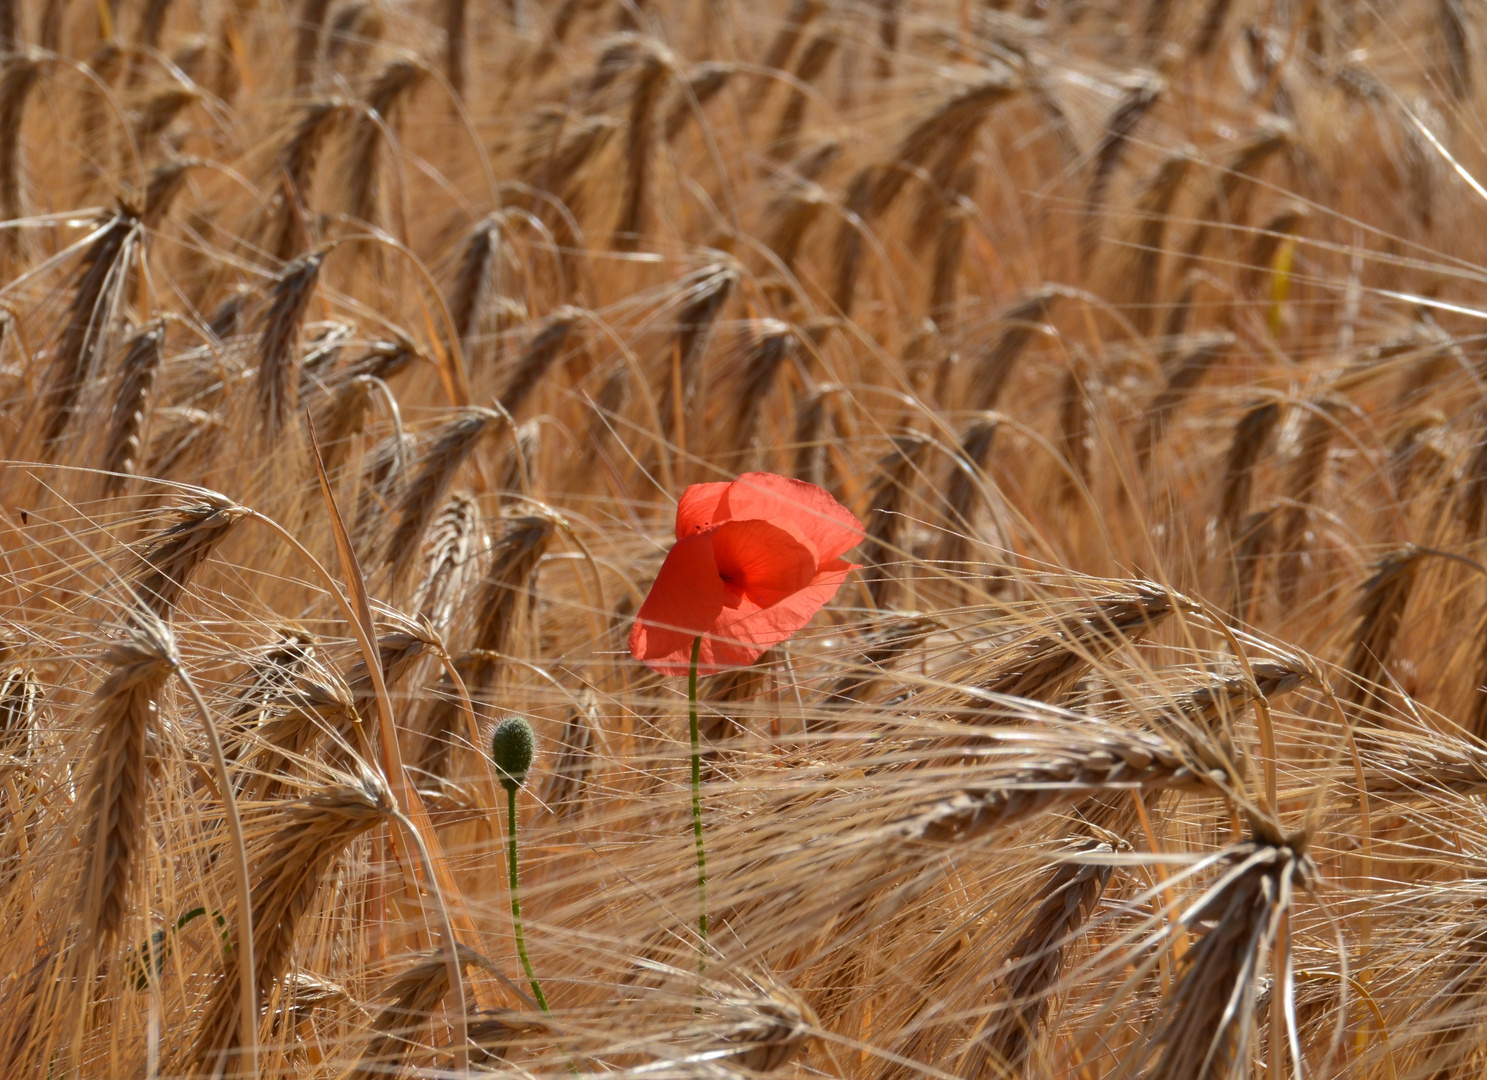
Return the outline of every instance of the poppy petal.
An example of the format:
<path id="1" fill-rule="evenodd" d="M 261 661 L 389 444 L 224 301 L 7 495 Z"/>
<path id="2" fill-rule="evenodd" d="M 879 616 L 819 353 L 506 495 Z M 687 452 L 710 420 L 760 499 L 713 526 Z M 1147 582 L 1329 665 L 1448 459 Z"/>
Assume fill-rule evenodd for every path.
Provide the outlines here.
<path id="1" fill-rule="evenodd" d="M 815 550 L 778 523 L 764 520 L 728 521 L 712 531 L 714 557 L 718 574 L 726 584 L 740 590 L 757 605 L 766 608 L 779 603 L 809 584 L 816 575 L 818 562 Z"/>
<path id="2" fill-rule="evenodd" d="M 684 537 L 719 524 L 726 519 L 718 517 L 718 508 L 731 482 L 724 481 L 690 485 L 684 492 L 678 504 L 675 533 L 678 540 Z"/>
<path id="3" fill-rule="evenodd" d="M 865 534 L 864 528 L 855 516 L 822 488 L 814 484 L 769 473 L 756 472 L 744 474 L 726 488 L 717 507 L 708 506 L 714 521 L 757 519 L 784 519 L 793 523 L 813 545 L 823 563 L 838 557 L 861 541 Z M 710 500 L 713 494 L 709 491 L 705 497 Z M 715 485 L 697 485 L 710 488 Z"/>
<path id="4" fill-rule="evenodd" d="M 807 585 L 777 603 L 767 607 L 760 607 L 747 600 L 737 608 L 723 613 L 715 630 L 715 637 L 725 640 L 716 644 L 744 644 L 759 649 L 754 658 L 770 647 L 786 640 L 807 624 L 834 596 L 850 572 L 859 567 L 841 560 L 834 560 L 818 571 Z"/>
<path id="5" fill-rule="evenodd" d="M 652 661 L 672 656 L 679 651 L 683 654 L 682 670 L 685 674 L 693 639 L 711 630 L 731 596 L 719 573 L 713 554 L 713 542 L 711 534 L 703 533 L 681 538 L 669 552 L 637 616 L 629 638 L 632 655 L 660 670 Z"/>

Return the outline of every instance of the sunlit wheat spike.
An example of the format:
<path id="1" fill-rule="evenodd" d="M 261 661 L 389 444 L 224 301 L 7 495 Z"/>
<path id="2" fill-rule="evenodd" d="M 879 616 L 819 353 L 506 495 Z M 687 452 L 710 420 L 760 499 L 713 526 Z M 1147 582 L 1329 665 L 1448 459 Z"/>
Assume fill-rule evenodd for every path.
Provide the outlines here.
<path id="1" fill-rule="evenodd" d="M 165 323 L 161 320 L 134 337 L 128 344 L 121 364 L 108 425 L 107 435 L 101 465 L 110 473 L 103 478 L 103 495 L 116 496 L 123 492 L 130 476 L 137 475 L 140 467 L 144 433 L 149 414 L 151 393 L 163 358 Z"/>
<path id="2" fill-rule="evenodd" d="M 952 572 L 970 573 L 968 566 L 976 537 L 977 510 L 984 484 L 992 483 L 986 478 L 995 438 L 1003 420 L 1001 413 L 989 412 L 970 418 L 961 432 L 959 454 L 952 460 L 948 482 L 945 487 L 945 503 L 949 513 L 946 531 L 941 541 L 938 558 Z"/>
<path id="3" fill-rule="evenodd" d="M 810 99 L 807 90 L 821 76 L 840 45 L 840 35 L 834 31 L 828 30 L 814 37 L 797 63 L 793 72 L 794 84 L 778 119 L 773 137 L 769 145 L 769 151 L 776 159 L 785 159 L 793 154 Z"/>
<path id="4" fill-rule="evenodd" d="M 397 59 L 390 62 L 378 72 L 367 90 L 363 103 L 365 110 L 358 118 L 352 130 L 347 158 L 346 191 L 348 213 L 356 220 L 376 225 L 379 219 L 378 204 L 381 192 L 382 151 L 389 127 L 396 120 L 396 111 L 422 82 L 427 73 L 425 68 L 406 59 Z"/>
<path id="5" fill-rule="evenodd" d="M 85 882 L 78 898 L 77 915 L 96 955 L 104 955 L 114 944 L 131 903 L 134 882 L 140 873 L 139 858 L 144 843 L 147 793 L 147 736 L 159 713 L 164 685 L 178 662 L 174 641 L 167 627 L 157 619 L 141 618 L 107 649 L 102 660 L 110 672 L 91 698 L 88 724 L 96 731 L 79 803 L 83 831 L 79 846 Z"/>
<path id="6" fill-rule="evenodd" d="M 837 233 L 833 261 L 837 271 L 831 297 L 844 316 L 850 316 L 865 243 L 862 231 L 887 213 L 916 169 L 922 168 L 924 162 L 933 160 L 950 170 L 941 180 L 942 185 L 957 171 L 961 155 L 965 153 L 990 109 L 1013 96 L 1019 87 L 1017 76 L 1005 65 L 996 64 L 990 73 L 933 109 L 911 128 L 885 163 L 861 168 L 849 183 L 843 199 L 843 219 Z"/>
<path id="7" fill-rule="evenodd" d="M 795 422 L 791 444 L 794 450 L 792 476 L 827 488 L 827 474 L 829 470 L 828 454 L 832 423 L 831 408 L 833 400 L 842 389 L 832 383 L 812 387 L 796 404 Z"/>
<path id="8" fill-rule="evenodd" d="M 85 251 L 69 309 L 51 364 L 51 377 L 41 403 L 43 441 L 49 447 L 56 444 L 71 423 L 79 395 L 98 370 L 110 346 L 122 311 L 129 270 L 141 233 L 138 217 L 121 210 L 102 222 Z"/>
<path id="9" fill-rule="evenodd" d="M 149 151 L 154 149 L 148 145 L 158 136 L 165 132 L 181 113 L 200 100 L 200 92 L 194 87 L 177 84 L 159 90 L 146 99 L 142 107 L 133 118 L 132 137 L 134 142 Z"/>
<path id="10" fill-rule="evenodd" d="M 517 425 L 512 431 L 501 470 L 496 483 L 496 491 L 504 497 L 529 493 L 538 481 L 540 474 L 543 420 L 536 418 Z"/>
<path id="11" fill-rule="evenodd" d="M 811 1006 L 799 994 L 771 979 L 756 990 L 727 995 L 712 1008 L 718 1013 L 717 1024 L 723 1037 L 718 1049 L 737 1048 L 719 1059 L 731 1065 L 736 1065 L 755 1073 L 775 1072 L 799 1056 L 820 1029 L 820 1022 Z"/>
<path id="12" fill-rule="evenodd" d="M 668 143 L 674 142 L 693 118 L 702 120 L 701 110 L 727 87 L 736 70 L 733 65 L 713 62 L 698 64 L 675 95 L 675 100 L 663 126 L 663 138 Z"/>
<path id="13" fill-rule="evenodd" d="M 394 628 L 380 635 L 376 641 L 384 685 L 391 694 L 397 694 L 401 683 L 409 676 L 419 662 L 434 652 L 440 644 L 430 638 L 423 627 L 403 617 L 393 619 Z M 346 674 L 348 688 L 355 709 L 369 730 L 375 717 L 376 707 L 374 686 L 364 659 L 358 659 Z"/>
<path id="14" fill-rule="evenodd" d="M 479 578 L 482 560 L 489 544 L 479 503 L 469 494 L 457 492 L 450 495 L 431 522 L 424 548 L 424 576 L 415 593 L 418 610 L 437 628 L 447 629 L 455 618 L 456 608 Z"/>
<path id="15" fill-rule="evenodd" d="M 147 177 L 142 205 L 141 220 L 148 228 L 158 228 L 169 212 L 177 197 L 185 188 L 190 169 L 199 163 L 191 159 L 171 158 L 152 167 Z"/>
<path id="16" fill-rule="evenodd" d="M 1062 382 L 1059 398 L 1058 450 L 1068 470 L 1061 471 L 1058 480 L 1059 501 L 1066 505 L 1076 501 L 1081 489 L 1088 490 L 1091 479 L 1094 407 L 1088 359 L 1078 351 L 1072 350 L 1071 362 Z"/>
<path id="17" fill-rule="evenodd" d="M 206 501 L 186 506 L 173 512 L 174 522 L 166 529 L 133 548 L 139 568 L 132 568 L 133 588 L 143 605 L 161 619 L 171 618 L 195 573 L 236 524 L 251 512 L 219 495 Z"/>
<path id="18" fill-rule="evenodd" d="M 251 895 L 256 983 L 261 1000 L 285 974 L 300 927 L 344 849 L 354 839 L 387 819 L 393 808 L 389 792 L 367 774 L 360 784 L 329 785 L 298 801 L 281 803 L 271 811 L 275 826 L 253 861 Z M 194 1056 L 198 1064 L 211 1069 L 242 1045 L 244 1035 L 239 1029 L 241 983 L 237 971 L 239 951 L 227 951 L 222 969 L 199 1021 L 194 1041 Z"/>
<path id="19" fill-rule="evenodd" d="M 393 978 L 380 996 L 391 998 L 373 1017 L 371 1025 L 372 1035 L 346 1080 L 372 1080 L 400 1073 L 407 1057 L 423 1047 L 423 1039 L 436 1010 L 450 991 L 448 954 L 442 949 L 418 957 Z M 489 967 L 489 961 L 464 945 L 457 945 L 457 952 L 461 971 L 470 966 Z"/>
<path id="20" fill-rule="evenodd" d="M 1399 799 L 1434 801 L 1447 792 L 1464 797 L 1475 797 L 1487 791 L 1487 754 L 1478 743 L 1447 736 L 1422 737 L 1416 733 L 1369 730 L 1366 739 L 1359 739 L 1359 752 L 1368 795 Z"/>
<path id="21" fill-rule="evenodd" d="M 40 63 L 30 56 L 11 54 L 0 71 L 0 212 L 7 221 L 17 221 L 25 216 L 23 197 L 21 126 L 25 105 L 41 71 Z M 7 254 L 16 255 L 22 250 L 21 233 L 12 227 L 3 231 Z M 11 38 L 13 34 L 7 34 L 0 26 L 0 38 Z"/>
<path id="22" fill-rule="evenodd" d="M 296 345 L 301 325 L 315 291 L 317 280 L 328 250 L 323 249 L 303 256 L 287 266 L 273 279 L 260 323 L 257 357 L 258 367 L 256 394 L 259 412 L 265 435 L 271 439 L 277 437 L 298 400 L 299 368 Z"/>
<path id="23" fill-rule="evenodd" d="M 1276 402 L 1262 402 L 1249 407 L 1236 424 L 1226 461 L 1220 499 L 1219 518 L 1229 537 L 1237 540 L 1241 525 L 1250 503 L 1255 468 L 1281 416 L 1280 404 Z"/>
<path id="24" fill-rule="evenodd" d="M 991 109 L 1014 96 L 1020 88 L 1019 77 L 1010 67 L 993 61 L 979 79 L 952 95 L 920 119 L 903 138 L 884 168 L 876 175 L 868 208 L 870 217 L 876 220 L 889 210 L 911 174 L 911 170 L 931 161 L 936 163 L 933 170 L 942 186 L 958 171 L 963 155 Z"/>
<path id="25" fill-rule="evenodd" d="M 324 24 L 332 4 L 332 0 L 301 0 L 295 22 L 297 29 L 294 52 L 294 84 L 296 89 L 302 89 L 314 82 L 319 61 Z"/>
<path id="26" fill-rule="evenodd" d="M 889 606 L 899 587 L 897 565 L 909 559 L 904 549 L 906 529 L 905 511 L 928 452 L 934 441 L 919 435 L 911 434 L 895 438 L 893 447 L 879 462 L 877 468 L 878 478 L 869 497 L 868 510 L 864 515 L 867 532 L 861 547 L 863 561 L 875 572 L 869 582 L 869 589 L 875 605 L 881 609 Z"/>
<path id="27" fill-rule="evenodd" d="M 1198 30 L 1193 39 L 1191 54 L 1195 59 L 1203 59 L 1209 57 L 1220 40 L 1226 20 L 1234 0 L 1207 0 L 1207 4 Z"/>
<path id="28" fill-rule="evenodd" d="M 784 192 L 771 201 L 765 215 L 768 226 L 764 235 L 764 245 L 774 253 L 786 270 L 793 269 L 805 237 L 823 209 L 830 204 L 830 196 L 818 185 L 806 179 L 792 179 Z"/>
<path id="29" fill-rule="evenodd" d="M 444 65 L 446 78 L 453 93 L 459 98 L 464 97 L 467 80 L 468 29 L 467 24 L 467 0 L 443 0 L 445 41 Z"/>
<path id="30" fill-rule="evenodd" d="M 1251 180 L 1271 158 L 1294 145 L 1297 132 L 1290 124 L 1275 118 L 1268 118 L 1256 130 L 1238 141 L 1232 154 L 1222 165 L 1214 182 L 1214 191 L 1203 207 L 1183 251 L 1177 274 L 1178 280 L 1185 280 L 1202 255 L 1210 238 L 1220 223 L 1230 226 L 1243 224 L 1254 185 Z"/>
<path id="31" fill-rule="evenodd" d="M 1000 1069 L 1017 1076 L 1031 1054 L 1036 1038 L 1053 1005 L 1057 986 L 1066 966 L 1063 958 L 1094 914 L 1112 874 L 1112 866 L 1070 861 L 1048 873 L 1032 898 L 1033 909 L 1023 931 L 1002 960 L 995 1009 L 971 1039 L 957 1066 L 963 1076 L 995 1076 Z M 1075 853 L 1113 854 L 1110 844 L 1091 840 L 1075 846 Z"/>
<path id="32" fill-rule="evenodd" d="M 622 193 L 620 215 L 614 231 L 614 246 L 620 250 L 632 250 L 638 245 L 649 222 L 652 164 L 655 148 L 656 111 L 673 64 L 672 57 L 657 46 L 641 48 L 634 58 L 626 136 L 624 185 Z"/>
<path id="33" fill-rule="evenodd" d="M 531 593 L 533 575 L 554 534 L 554 522 L 548 517 L 528 516 L 510 520 L 502 534 L 495 540 L 486 575 L 473 604 L 475 629 L 471 646 L 488 657 L 476 665 L 473 683 L 482 688 L 489 688 L 499 667 L 499 656 L 508 652 L 513 641 L 517 622 Z"/>
<path id="34" fill-rule="evenodd" d="M 1130 306 L 1127 314 L 1136 330 L 1143 335 L 1150 334 L 1155 321 L 1162 258 L 1172 205 L 1180 191 L 1192 163 L 1191 152 L 1181 151 L 1166 158 L 1146 183 L 1132 209 L 1136 221 L 1128 283 Z"/>
<path id="35" fill-rule="evenodd" d="M 284 262 L 291 261 L 311 238 L 305 222 L 308 212 L 307 198 L 322 147 L 350 109 L 349 103 L 336 99 L 313 101 L 306 106 L 277 157 L 282 180 L 275 197 L 274 215 L 270 225 L 268 248 L 275 257 Z"/>
<path id="36" fill-rule="evenodd" d="M 876 0 L 879 9 L 878 34 L 878 51 L 875 68 L 877 77 L 881 79 L 889 79 L 893 73 L 893 57 L 898 48 L 902 16 L 902 0 Z"/>
<path id="37" fill-rule="evenodd" d="M 300 759 L 314 751 L 317 757 L 337 766 L 349 763 L 348 747 L 355 747 L 360 720 L 351 689 L 336 675 L 320 670 L 303 673 L 272 697 L 263 701 L 260 719 L 246 740 L 241 757 L 250 770 L 244 783 L 244 794 L 263 801 L 283 797 L 302 786 Z M 258 701 L 244 701 L 244 707 L 257 707 Z"/>
<path id="38" fill-rule="evenodd" d="M 403 491 L 397 505 L 397 525 L 388 543 L 386 556 L 394 581 L 404 578 L 421 545 L 430 520 L 452 485 L 461 467 L 475 451 L 484 437 L 505 422 L 500 414 L 490 409 L 471 407 L 459 411 L 428 437 L 426 448 L 419 457 L 416 472 Z"/>
<path id="39" fill-rule="evenodd" d="M 569 708 L 565 716 L 559 743 L 560 748 L 551 767 L 543 794 L 543 802 L 560 818 L 568 818 L 581 813 L 591 798 L 589 777 L 596 763 L 596 733 L 598 729 L 597 703 L 592 694 L 586 694 L 579 703 Z"/>
<path id="40" fill-rule="evenodd" d="M 1274 969 L 1282 961 L 1272 955 L 1278 944 L 1279 915 L 1291 911 L 1296 888 L 1305 887 L 1316 873 L 1305 853 L 1286 844 L 1257 840 L 1232 848 L 1222 877 L 1184 914 L 1183 923 L 1190 928 L 1201 920 L 1212 924 L 1180 961 L 1180 972 L 1148 1038 L 1133 1049 L 1136 1060 L 1156 1058 L 1144 1075 L 1157 1080 L 1188 1080 L 1195 1077 L 1243 1077 L 1250 1074 L 1247 1062 L 1256 1009 L 1267 958 Z M 1281 1032 L 1270 1032 L 1271 1039 L 1282 1038 Z"/>
<path id="41" fill-rule="evenodd" d="M 1030 294 L 997 315 L 996 320 L 1003 327 L 991 344 L 973 364 L 965 394 L 965 406 L 980 411 L 994 409 L 1017 362 L 1064 291 L 1056 287 L 1046 287 Z"/>
<path id="42" fill-rule="evenodd" d="M 400 334 L 392 340 L 377 341 L 370 344 L 354 359 L 345 365 L 335 376 L 339 382 L 365 376 L 376 378 L 385 382 L 392 379 L 407 369 L 419 357 L 419 351 L 412 341 Z"/>
<path id="43" fill-rule="evenodd" d="M 517 415 L 540 384 L 562 350 L 590 316 L 588 312 L 574 307 L 563 307 L 546 318 L 535 332 L 515 361 L 508 379 L 500 395 L 501 405 L 513 416 Z"/>
<path id="44" fill-rule="evenodd" d="M 1302 548 L 1314 501 L 1324 479 L 1331 441 L 1337 428 L 1336 413 L 1341 410 L 1341 403 L 1330 398 L 1311 403 L 1311 408 L 1304 422 L 1286 493 L 1290 501 L 1282 522 L 1278 543 L 1280 558 L 1277 570 L 1277 586 L 1281 600 L 1289 604 L 1299 585 L 1304 554 Z"/>
<path id="45" fill-rule="evenodd" d="M 976 689 L 966 701 L 973 709 L 982 692 L 1052 702 L 1060 700 L 1078 680 L 1115 651 L 1142 639 L 1179 609 L 1179 601 L 1173 594 L 1147 583 L 1136 582 L 1130 590 L 1094 598 L 1067 611 L 1050 614 L 1016 640 L 989 653 L 978 662 L 974 681 Z"/>
<path id="46" fill-rule="evenodd" d="M 747 98 L 747 111 L 753 115 L 758 115 L 777 79 L 769 73 L 782 71 L 788 63 L 805 31 L 826 7 L 824 0 L 793 0 L 785 12 L 781 23 L 764 55 L 758 62 L 761 70 Z"/>
<path id="47" fill-rule="evenodd" d="M 1282 248 L 1301 228 L 1308 218 L 1305 210 L 1299 207 L 1291 207 L 1281 211 L 1265 222 L 1255 234 L 1248 254 L 1241 288 L 1247 294 L 1260 297 L 1265 296 L 1266 286 L 1276 272 L 1277 257 Z"/>
<path id="48" fill-rule="evenodd" d="M 356 523 L 352 538 L 360 561 L 365 565 L 379 548 L 386 526 L 406 490 L 416 442 L 410 433 L 396 431 L 375 445 L 365 457 L 357 504 Z"/>
<path id="49" fill-rule="evenodd" d="M 1165 373 L 1167 383 L 1155 396 L 1145 412 L 1145 424 L 1138 432 L 1134 448 L 1138 462 L 1144 470 L 1149 462 L 1151 451 L 1164 437 L 1170 416 L 1196 388 L 1211 367 L 1223 359 L 1237 343 L 1237 339 L 1227 332 L 1202 337 L 1176 359 Z"/>
<path id="50" fill-rule="evenodd" d="M 1110 733 L 1077 739 L 1070 735 L 1029 738 L 1014 732 L 1003 733 L 980 729 L 964 745 L 974 749 L 982 740 L 1005 750 L 1026 750 L 1026 759 L 998 774 L 994 783 L 961 789 L 901 818 L 887 828 L 887 835 L 898 842 L 965 843 L 1074 804 L 1099 791 L 1133 789 L 1152 792 L 1176 789 L 1222 791 L 1228 777 L 1221 770 L 1194 764 L 1187 755 L 1162 739 Z"/>
<path id="51" fill-rule="evenodd" d="M 1389 473 L 1400 505 L 1408 505 L 1418 488 L 1431 484 L 1445 467 L 1445 457 L 1437 447 L 1432 437 L 1441 431 L 1445 423 L 1445 417 L 1437 411 L 1429 410 L 1407 417 L 1393 435 L 1389 452 Z"/>
<path id="52" fill-rule="evenodd" d="M 756 438 L 764 409 L 782 367 L 797 355 L 800 342 L 794 327 L 778 320 L 766 319 L 752 327 L 753 341 L 742 360 L 738 396 L 738 407 L 723 443 L 736 451 L 747 451 Z"/>
<path id="53" fill-rule="evenodd" d="M 660 392 L 657 397 L 663 432 L 674 437 L 692 413 L 703 371 L 702 360 L 712 336 L 714 325 L 739 279 L 738 270 L 726 264 L 718 263 L 706 267 L 697 273 L 689 284 L 685 302 L 678 312 L 675 335 L 667 349 L 663 351 L 660 367 Z"/>
<path id="54" fill-rule="evenodd" d="M 1345 667 L 1351 677 L 1344 685 L 1339 696 L 1356 704 L 1377 718 L 1387 706 L 1380 694 L 1380 687 L 1389 683 L 1389 666 L 1421 561 L 1430 551 L 1410 546 L 1389 553 L 1375 564 L 1372 575 L 1362 585 L 1355 611 L 1357 622 Z"/>
<path id="55" fill-rule="evenodd" d="M 195 468 L 200 468 L 211 461 L 224 426 L 220 417 L 213 413 L 190 407 L 166 407 L 155 410 L 144 473 L 152 477 L 168 479 L 175 478 L 182 465 L 188 462 Z"/>
<path id="56" fill-rule="evenodd" d="M 502 236 L 500 219 L 493 215 L 482 219 L 471 228 L 461 254 L 459 266 L 448 300 L 454 330 L 469 362 L 474 356 L 474 339 L 479 329 L 481 312 L 495 286 L 501 253 Z"/>
<path id="57" fill-rule="evenodd" d="M 1082 263 L 1087 263 L 1098 245 L 1105 198 L 1110 181 L 1123 158 L 1129 141 L 1137 126 L 1158 101 L 1166 85 L 1153 75 L 1142 75 L 1134 80 L 1106 123 L 1100 139 L 1092 152 L 1094 166 L 1084 206 L 1084 214 L 1079 237 L 1079 256 Z M 1163 0 L 1153 0 L 1159 5 Z"/>
<path id="58" fill-rule="evenodd" d="M 354 0 L 341 6 L 330 23 L 327 32 L 326 58 L 331 65 L 338 65 L 341 72 L 354 74 L 367 68 L 373 49 L 385 35 L 386 25 L 382 10 L 369 0 Z"/>
<path id="59" fill-rule="evenodd" d="M 839 677 L 826 692 L 823 700 L 825 704 L 845 706 L 869 700 L 875 685 L 887 677 L 896 661 L 923 642 L 935 627 L 933 621 L 917 618 L 896 621 L 880 629 L 864 642 L 860 653 L 856 656 L 848 655 L 849 672 Z M 848 719 L 850 714 L 844 714 L 843 721 L 830 721 L 816 726 L 830 730 Z"/>

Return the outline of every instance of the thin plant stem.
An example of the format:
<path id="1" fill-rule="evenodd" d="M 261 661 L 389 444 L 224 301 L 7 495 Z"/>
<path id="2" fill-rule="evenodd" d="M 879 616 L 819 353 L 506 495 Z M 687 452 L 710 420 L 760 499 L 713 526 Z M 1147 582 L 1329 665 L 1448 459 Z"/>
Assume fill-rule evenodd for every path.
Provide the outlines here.
<path id="1" fill-rule="evenodd" d="M 535 974 L 525 946 L 519 897 L 518 850 L 516 808 L 516 785 L 507 786 L 508 834 L 508 873 L 515 942 L 520 960 L 533 992 L 534 998 L 544 1014 L 550 1015 L 550 1010 Z"/>
<path id="2" fill-rule="evenodd" d="M 691 749 L 691 780 L 693 829 L 696 853 L 698 899 L 699 973 L 705 970 L 708 935 L 708 921 L 706 897 L 707 885 L 706 854 L 704 839 L 701 797 L 701 773 L 700 740 L 697 701 L 698 666 L 702 639 L 699 635 L 694 640 L 691 653 L 688 684 L 689 726 Z"/>

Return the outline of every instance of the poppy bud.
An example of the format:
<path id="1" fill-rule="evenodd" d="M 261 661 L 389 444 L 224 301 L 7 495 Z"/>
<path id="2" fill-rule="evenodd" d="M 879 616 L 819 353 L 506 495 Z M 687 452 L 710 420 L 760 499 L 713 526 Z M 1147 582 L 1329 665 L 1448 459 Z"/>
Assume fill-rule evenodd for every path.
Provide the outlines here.
<path id="1" fill-rule="evenodd" d="M 524 782 L 533 760 L 535 749 L 535 738 L 532 728 L 522 716 L 512 716 L 504 720 L 496 727 L 492 739 L 491 754 L 498 771 L 501 784 L 509 792 L 521 786 Z"/>

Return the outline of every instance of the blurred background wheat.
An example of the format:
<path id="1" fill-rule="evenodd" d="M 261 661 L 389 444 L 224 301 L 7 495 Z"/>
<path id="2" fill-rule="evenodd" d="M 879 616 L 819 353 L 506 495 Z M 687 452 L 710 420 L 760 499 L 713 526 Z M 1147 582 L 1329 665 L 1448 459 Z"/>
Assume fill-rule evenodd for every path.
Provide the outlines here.
<path id="1" fill-rule="evenodd" d="M 0 0 L 0 1062 L 5 1076 L 362 1078 L 492 1073 L 726 1077 L 752 1072 L 861 1078 L 1469 1078 L 1487 1069 L 1487 509 L 1487 189 L 1487 9 L 1465 0 Z M 859 570 L 810 627 L 751 666 L 702 681 L 711 941 L 697 940 L 683 679 L 663 679 L 629 658 L 625 635 L 666 548 L 683 487 L 761 468 L 822 484 L 866 523 Z M 491 728 L 518 713 L 536 728 L 537 758 L 520 796 L 524 938 L 552 1011 L 536 1008 L 515 955 Z"/>

